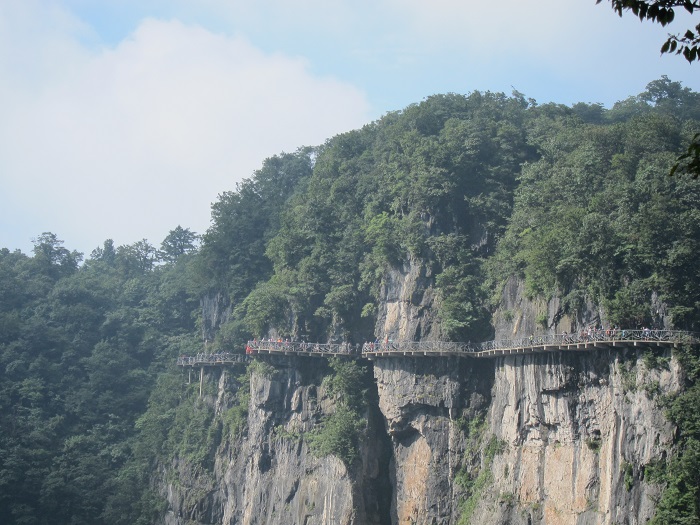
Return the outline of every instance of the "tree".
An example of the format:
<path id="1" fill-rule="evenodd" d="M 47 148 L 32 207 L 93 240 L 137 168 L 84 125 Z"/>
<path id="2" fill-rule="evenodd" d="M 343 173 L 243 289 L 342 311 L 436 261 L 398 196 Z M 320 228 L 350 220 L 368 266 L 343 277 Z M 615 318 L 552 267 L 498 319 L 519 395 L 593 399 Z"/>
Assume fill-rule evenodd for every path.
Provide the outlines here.
<path id="1" fill-rule="evenodd" d="M 130 245 L 125 245 L 118 247 L 116 254 L 118 264 L 125 273 L 137 275 L 150 271 L 153 267 L 156 257 L 156 249 L 145 238 Z"/>
<path id="2" fill-rule="evenodd" d="M 626 11 L 630 11 L 641 19 L 659 23 L 663 26 L 670 24 L 675 18 L 674 8 L 682 8 L 691 14 L 700 9 L 700 2 L 696 0 L 610 0 L 613 8 L 620 16 Z M 682 54 L 686 59 L 690 63 L 700 59 L 700 23 L 695 26 L 694 30 L 688 29 L 682 36 L 677 35 L 670 35 L 660 50 L 662 54 L 669 53 Z M 671 176 L 677 173 L 687 173 L 696 179 L 700 176 L 700 132 L 694 136 L 686 152 L 678 157 L 669 174 Z M 597 5 L 603 0 L 596 0 Z"/>
<path id="3" fill-rule="evenodd" d="M 183 229 L 179 224 L 174 230 L 171 230 L 161 244 L 160 250 L 158 252 L 158 257 L 162 260 L 168 262 L 175 262 L 181 256 L 185 254 L 194 252 L 196 249 L 196 243 L 199 237 L 196 233 L 187 228 Z"/>
<path id="4" fill-rule="evenodd" d="M 694 137 L 687 149 L 686 153 L 680 155 L 672 168 L 670 174 L 672 176 L 676 173 L 688 173 L 696 180 L 700 175 L 700 133 L 697 133 Z"/>
<path id="5" fill-rule="evenodd" d="M 696 0 L 610 0 L 613 8 L 621 17 L 624 11 L 630 11 L 642 20 L 649 20 L 665 26 L 671 23 L 675 17 L 675 8 L 682 8 L 691 14 L 700 9 L 700 3 Z M 682 54 L 690 63 L 700 59 L 700 23 L 693 30 L 689 29 L 682 35 L 670 35 L 661 48 L 661 53 L 669 53 Z M 596 0 L 597 5 L 603 0 Z"/>
<path id="6" fill-rule="evenodd" d="M 114 241 L 111 239 L 107 239 L 103 244 L 102 248 L 98 247 L 90 254 L 90 259 L 96 261 L 102 261 L 109 265 L 113 265 L 116 258 L 116 250 L 114 246 Z"/>
<path id="7" fill-rule="evenodd" d="M 64 241 L 58 239 L 56 234 L 49 232 L 44 232 L 37 238 L 33 240 L 34 246 L 33 250 L 35 262 L 44 274 L 56 279 L 69 275 L 76 271 L 82 258 L 82 254 L 75 251 L 70 251 L 62 246 Z"/>

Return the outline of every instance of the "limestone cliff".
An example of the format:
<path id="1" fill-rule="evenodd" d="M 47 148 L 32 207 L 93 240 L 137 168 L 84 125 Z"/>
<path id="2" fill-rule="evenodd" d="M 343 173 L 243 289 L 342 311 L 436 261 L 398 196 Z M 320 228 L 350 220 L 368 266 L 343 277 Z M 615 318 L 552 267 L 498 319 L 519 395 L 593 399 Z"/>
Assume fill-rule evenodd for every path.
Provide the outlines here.
<path id="1" fill-rule="evenodd" d="M 348 525 L 505 523 L 516 524 L 642 524 L 652 517 L 662 488 L 644 477 L 648 466 L 663 462 L 672 453 L 676 428 L 665 418 L 660 399 L 681 389 L 683 377 L 679 365 L 668 349 L 637 347 L 508 356 L 490 359 L 431 357 L 384 357 L 365 363 L 374 376 L 377 390 L 370 393 L 359 458 L 349 465 L 334 456 L 320 457 L 311 452 L 308 433 L 337 408 L 323 381 L 330 371 L 325 360 L 299 357 L 269 358 L 249 375 L 249 383 L 237 381 L 243 369 L 214 369 L 205 373 L 202 409 L 215 414 L 212 432 L 219 436 L 210 466 L 202 468 L 177 457 L 161 471 L 159 487 L 169 503 L 162 521 L 165 525 L 245 524 L 288 525 L 339 524 Z M 431 272 L 415 260 L 385 278 L 376 331 L 393 339 L 439 339 L 439 326 L 431 312 L 435 301 Z M 522 282 L 512 279 L 506 287 L 494 323 L 497 338 L 522 337 L 531 333 L 568 330 L 604 322 L 604 312 L 589 304 L 574 313 L 565 312 L 557 298 L 533 302 L 524 298 Z M 243 398 L 244 424 L 234 433 L 221 423 Z M 224 310 L 211 308 L 209 317 L 215 321 Z"/>
<path id="2" fill-rule="evenodd" d="M 200 304 L 202 315 L 201 323 L 202 337 L 203 341 L 213 341 L 220 326 L 230 318 L 232 307 L 230 300 L 222 292 L 203 296 L 200 300 Z"/>
<path id="3" fill-rule="evenodd" d="M 223 437 L 214 457 L 213 468 L 206 470 L 179 459 L 164 469 L 161 486 L 169 504 L 163 522 L 168 525 L 203 524 L 359 524 L 387 523 L 382 518 L 384 484 L 380 473 L 382 435 L 377 436 L 376 417 L 368 413 L 368 426 L 360 460 L 349 468 L 338 458 L 331 456 L 320 458 L 313 455 L 303 437 L 322 417 L 334 410 L 333 402 L 325 395 L 322 380 L 327 371 L 326 361 L 313 359 L 297 362 L 294 358 L 286 359 L 277 358 L 261 372 L 250 373 L 250 392 L 244 433 Z M 209 395 L 206 405 L 224 420 L 226 411 L 231 410 L 236 391 L 240 386 L 234 378 L 241 370 L 224 370 L 209 372 L 204 380 L 216 384 L 216 392 Z"/>
<path id="4" fill-rule="evenodd" d="M 169 508 L 163 521 L 168 525 L 201 524 L 434 524 L 481 523 L 642 524 L 652 517 L 661 487 L 644 479 L 645 467 L 666 459 L 673 446 L 674 428 L 665 418 L 658 400 L 680 388 L 681 373 L 675 359 L 654 349 L 637 348 L 509 356 L 493 359 L 405 357 L 376 359 L 372 364 L 377 387 L 359 457 L 350 467 L 334 456 L 319 458 L 309 451 L 308 431 L 336 407 L 324 391 L 325 362 L 309 358 L 278 358 L 267 371 L 251 373 L 245 433 L 222 437 L 211 469 L 194 468 L 183 460 L 176 460 L 162 475 Z M 234 371 L 221 370 L 207 375 L 217 388 L 207 398 L 208 409 L 224 415 L 238 387 Z"/>
<path id="5" fill-rule="evenodd" d="M 517 339 L 527 337 L 534 334 L 550 333 L 576 332 L 583 328 L 602 325 L 605 320 L 605 315 L 602 309 L 582 297 L 580 307 L 572 311 L 565 310 L 560 297 L 528 299 L 525 292 L 525 285 L 522 279 L 511 277 L 504 286 L 500 304 L 493 317 L 493 323 L 497 339 L 505 339 L 510 338 Z"/>
<path id="6" fill-rule="evenodd" d="M 563 352 L 503 357 L 496 359 L 381 358 L 373 362 L 380 407 L 392 440 L 391 478 L 393 483 L 392 523 L 442 524 L 463 523 L 544 523 L 581 524 L 644 523 L 652 517 L 662 488 L 643 479 L 645 466 L 664 461 L 673 448 L 675 428 L 666 419 L 659 400 L 681 389 L 682 373 L 670 350 L 662 355 L 654 347 L 611 351 Z M 494 319 L 495 339 L 525 337 L 531 334 L 570 331 L 605 323 L 605 312 L 585 299 L 576 311 L 566 311 L 559 298 L 527 300 L 522 280 L 512 278 L 506 285 Z M 661 325 L 667 322 L 662 304 L 656 308 Z"/>
<path id="7" fill-rule="evenodd" d="M 490 363 L 456 358 L 384 358 L 373 363 L 379 396 L 379 406 L 385 419 L 393 450 L 392 459 L 389 466 L 393 490 L 391 509 L 392 523 L 453 523 L 459 513 L 459 502 L 462 491 L 453 481 L 462 464 L 465 445 L 463 423 L 486 410 L 489 405 L 490 387 L 493 376 Z"/>
<path id="8" fill-rule="evenodd" d="M 394 488 L 392 523 L 479 523 L 559 523 L 565 524 L 600 523 L 645 523 L 652 515 L 661 488 L 642 479 L 645 465 L 664 460 L 673 445 L 674 429 L 666 420 L 658 403 L 660 396 L 679 389 L 679 368 L 673 359 L 657 369 L 645 365 L 644 350 L 639 349 L 617 352 L 598 350 L 585 353 L 558 353 L 504 357 L 493 360 L 470 360 L 435 362 L 419 358 L 379 359 L 375 364 L 380 403 L 392 440 L 394 452 L 391 465 Z"/>
<path id="9" fill-rule="evenodd" d="M 404 341 L 411 340 L 441 340 L 440 324 L 436 322 L 434 304 L 435 300 L 434 279 L 431 271 L 426 263 L 409 256 L 400 268 L 396 268 L 386 272 L 381 287 L 379 295 L 379 306 L 375 328 L 375 334 L 380 339 L 388 338 L 392 340 Z"/>

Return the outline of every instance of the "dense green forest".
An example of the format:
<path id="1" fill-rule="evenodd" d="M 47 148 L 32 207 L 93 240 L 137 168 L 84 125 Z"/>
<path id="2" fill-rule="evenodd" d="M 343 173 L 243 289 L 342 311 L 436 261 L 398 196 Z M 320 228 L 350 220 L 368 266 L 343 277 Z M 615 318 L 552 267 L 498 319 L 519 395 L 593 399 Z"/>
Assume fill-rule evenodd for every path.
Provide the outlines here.
<path id="1" fill-rule="evenodd" d="M 224 192 L 212 206 L 212 227 L 200 236 L 178 225 L 157 248 L 145 240 L 118 248 L 109 240 L 87 257 L 66 248 L 55 233 L 42 233 L 35 241 L 32 255 L 0 249 L 0 515 L 7 524 L 150 524 L 163 503 L 150 486 L 153 470 L 176 455 L 206 467 L 215 447 L 244 426 L 246 400 L 243 395 L 224 420 L 213 423 L 173 363 L 177 355 L 202 352 L 205 327 L 199 300 L 221 293 L 232 306 L 232 315 L 217 331 L 209 350 L 242 351 L 246 339 L 271 333 L 314 341 L 373 339 L 380 287 L 387 271 L 411 258 L 430 267 L 439 296 L 437 313 L 444 338 L 475 341 L 492 336 L 491 318 L 504 282 L 514 275 L 522 278 L 531 297 L 560 297 L 565 308 L 574 311 L 586 300 L 602 306 L 612 323 L 628 326 L 660 324 L 651 304 L 664 303 L 672 326 L 696 331 L 700 323 L 700 184 L 687 177 L 666 175 L 700 125 L 700 95 L 664 77 L 649 84 L 646 90 L 607 109 L 598 104 L 539 104 L 517 92 L 436 95 L 320 145 L 274 156 L 233 190 Z M 689 393 L 669 402 L 669 415 L 678 423 L 686 460 L 668 470 L 671 499 L 663 502 L 661 523 L 674 523 L 677 501 L 684 501 L 689 523 L 698 523 L 700 424 L 689 415 L 697 397 L 698 356 L 688 356 Z"/>

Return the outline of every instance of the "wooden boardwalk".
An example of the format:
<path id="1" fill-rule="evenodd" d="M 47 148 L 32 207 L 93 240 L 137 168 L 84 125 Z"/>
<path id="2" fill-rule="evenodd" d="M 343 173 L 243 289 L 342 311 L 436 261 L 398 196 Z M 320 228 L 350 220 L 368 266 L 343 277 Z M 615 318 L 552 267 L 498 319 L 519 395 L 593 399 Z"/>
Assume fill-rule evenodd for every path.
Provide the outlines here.
<path id="1" fill-rule="evenodd" d="M 613 330 L 588 330 L 575 334 L 556 334 L 511 340 L 507 339 L 475 343 L 468 343 L 433 341 L 387 341 L 353 345 L 349 343 L 315 343 L 280 341 L 248 341 L 245 353 L 198 354 L 194 356 L 181 356 L 176 363 L 180 366 L 200 367 L 229 365 L 244 362 L 248 357 L 259 355 L 279 355 L 313 357 L 324 357 L 335 356 L 372 359 L 398 357 L 439 357 L 492 358 L 506 355 L 560 351 L 587 351 L 601 348 L 652 347 L 673 347 L 685 344 L 699 344 L 700 340 L 696 334 L 683 331 L 655 330 L 648 329 L 638 330 L 617 329 Z"/>

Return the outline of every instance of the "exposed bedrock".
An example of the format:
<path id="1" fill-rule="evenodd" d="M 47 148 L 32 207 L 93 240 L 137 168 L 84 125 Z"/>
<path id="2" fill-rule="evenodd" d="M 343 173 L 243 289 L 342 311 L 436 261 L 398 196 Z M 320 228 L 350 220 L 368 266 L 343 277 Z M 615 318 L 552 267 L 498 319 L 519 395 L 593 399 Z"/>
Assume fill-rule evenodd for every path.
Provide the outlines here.
<path id="1" fill-rule="evenodd" d="M 386 429 L 392 440 L 393 457 L 390 467 L 393 482 L 392 523 L 441 524 L 452 523 L 457 514 L 460 489 L 452 483 L 463 459 L 465 441 L 461 426 L 465 418 L 472 417 L 488 407 L 493 370 L 490 362 L 450 358 L 382 358 L 374 362 L 374 370 L 379 396 L 379 407 L 385 418 Z"/>
<path id="2" fill-rule="evenodd" d="M 674 431 L 659 405 L 659 397 L 679 389 L 679 371 L 674 359 L 659 360 L 664 365 L 649 369 L 644 358 L 645 348 L 615 351 L 601 350 L 512 356 L 491 360 L 406 358 L 377 360 L 374 369 L 379 391 L 379 405 L 393 444 L 392 477 L 394 484 L 392 519 L 393 523 L 455 523 L 467 512 L 471 523 L 544 523 L 551 524 L 644 523 L 652 516 L 661 488 L 642 479 L 645 465 L 665 459 L 671 448 Z M 485 417 L 478 436 L 469 436 L 470 419 Z"/>
<path id="3" fill-rule="evenodd" d="M 382 512 L 384 494 L 387 490 L 386 465 L 382 463 L 381 435 L 376 437 L 377 417 L 370 414 L 367 440 L 362 447 L 361 458 L 350 471 L 339 458 L 331 456 L 320 458 L 312 454 L 306 441 L 302 438 L 322 416 L 334 410 L 333 404 L 323 393 L 322 380 L 326 365 L 322 360 L 301 360 L 281 358 L 274 361 L 276 371 L 268 377 L 259 373 L 251 374 L 246 433 L 229 440 L 223 440 L 216 453 L 212 473 L 197 469 L 176 460 L 165 477 L 168 508 L 164 522 L 168 525 L 203 524 L 282 525 L 358 524 L 378 525 L 388 523 L 388 512 Z M 211 409 L 219 412 L 228 410 L 237 386 L 228 372 L 222 370 L 218 382 L 218 393 L 210 399 Z"/>

